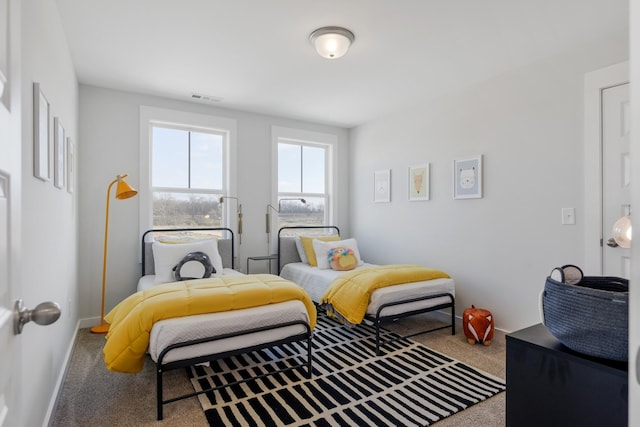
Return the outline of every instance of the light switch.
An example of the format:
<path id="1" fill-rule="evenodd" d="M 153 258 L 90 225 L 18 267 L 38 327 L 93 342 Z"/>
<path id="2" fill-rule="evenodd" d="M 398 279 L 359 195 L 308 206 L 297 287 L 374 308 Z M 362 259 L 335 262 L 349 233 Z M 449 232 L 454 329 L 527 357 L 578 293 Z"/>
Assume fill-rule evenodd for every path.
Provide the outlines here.
<path id="1" fill-rule="evenodd" d="M 575 225 L 575 208 L 562 208 L 562 224 L 565 225 Z"/>

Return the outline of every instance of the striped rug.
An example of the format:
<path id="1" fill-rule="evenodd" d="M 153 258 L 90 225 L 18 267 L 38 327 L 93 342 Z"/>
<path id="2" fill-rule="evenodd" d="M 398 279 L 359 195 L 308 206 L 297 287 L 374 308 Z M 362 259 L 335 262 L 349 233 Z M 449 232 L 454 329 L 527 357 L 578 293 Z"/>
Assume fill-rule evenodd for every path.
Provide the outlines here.
<path id="1" fill-rule="evenodd" d="M 506 389 L 503 381 L 412 341 L 402 340 L 385 346 L 382 356 L 375 356 L 373 328 L 361 325 L 355 328 L 348 328 L 325 316 L 319 316 L 313 339 L 313 379 L 307 379 L 302 371 L 295 370 L 200 395 L 199 398 L 210 426 L 426 426 L 469 407 Z M 220 384 L 220 375 L 228 382 L 252 376 L 280 367 L 298 363 L 307 356 L 303 345 L 292 344 L 268 350 L 222 360 L 208 366 L 197 366 L 189 369 L 192 383 L 196 391 Z"/>

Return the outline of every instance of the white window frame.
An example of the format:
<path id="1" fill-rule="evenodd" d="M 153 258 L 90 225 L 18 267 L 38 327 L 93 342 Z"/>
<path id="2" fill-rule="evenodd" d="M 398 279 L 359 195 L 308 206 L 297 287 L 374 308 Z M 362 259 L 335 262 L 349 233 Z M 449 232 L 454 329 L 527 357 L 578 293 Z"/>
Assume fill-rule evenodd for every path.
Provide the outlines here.
<path id="1" fill-rule="evenodd" d="M 322 146 L 327 148 L 327 155 L 325 169 L 325 191 L 328 196 L 327 204 L 325 207 L 325 219 L 326 225 L 335 225 L 337 222 L 337 203 L 338 199 L 337 188 L 335 184 L 335 172 L 337 165 L 337 147 L 338 137 L 334 134 L 324 133 L 278 126 L 272 126 L 272 166 L 272 192 L 270 202 L 271 206 L 277 206 L 278 196 L 278 143 L 289 143 L 306 145 L 311 146 Z"/>
<path id="2" fill-rule="evenodd" d="M 237 120 L 196 113 L 145 106 L 140 106 L 140 190 L 138 194 L 140 215 L 140 235 L 153 227 L 153 209 L 151 165 L 152 157 L 152 135 L 151 128 L 156 125 L 195 131 L 201 129 L 206 132 L 212 130 L 226 134 L 226 143 L 223 148 L 223 155 L 225 156 L 226 172 L 223 177 L 223 191 L 226 195 L 235 196 L 237 183 Z M 236 231 L 233 221 L 229 221 L 229 203 L 223 209 L 223 225 Z"/>

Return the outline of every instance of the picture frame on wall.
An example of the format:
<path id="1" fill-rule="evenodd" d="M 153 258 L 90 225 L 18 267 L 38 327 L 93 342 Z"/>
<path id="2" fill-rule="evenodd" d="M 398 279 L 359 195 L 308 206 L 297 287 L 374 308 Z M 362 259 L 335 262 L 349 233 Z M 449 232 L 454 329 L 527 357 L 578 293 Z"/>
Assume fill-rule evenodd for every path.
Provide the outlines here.
<path id="1" fill-rule="evenodd" d="M 65 147 L 66 141 L 65 134 L 65 130 L 59 118 L 60 117 L 54 117 L 54 186 L 57 188 L 64 188 L 65 184 L 66 171 L 65 166 Z"/>
<path id="2" fill-rule="evenodd" d="M 34 166 L 34 176 L 39 179 L 46 181 L 50 181 L 50 122 L 49 113 L 50 105 L 39 83 L 34 82 L 33 87 L 34 103 L 33 122 L 34 144 L 33 154 Z"/>
<path id="3" fill-rule="evenodd" d="M 461 199 L 482 198 L 482 155 L 478 155 L 464 158 L 455 159 L 453 167 L 454 173 L 454 199 Z"/>
<path id="4" fill-rule="evenodd" d="M 391 198 L 391 181 L 390 183 L 391 178 L 390 169 L 383 170 L 379 170 L 374 172 L 374 203 L 383 203 L 390 202 Z"/>
<path id="5" fill-rule="evenodd" d="M 67 170 L 67 190 L 70 194 L 74 192 L 74 172 L 75 174 L 74 168 L 75 148 L 73 143 L 70 137 L 67 137 L 67 156 L 66 160 Z"/>
<path id="6" fill-rule="evenodd" d="M 428 163 L 417 165 L 409 166 L 408 171 L 408 197 L 409 201 L 427 201 L 430 197 L 430 164 Z"/>

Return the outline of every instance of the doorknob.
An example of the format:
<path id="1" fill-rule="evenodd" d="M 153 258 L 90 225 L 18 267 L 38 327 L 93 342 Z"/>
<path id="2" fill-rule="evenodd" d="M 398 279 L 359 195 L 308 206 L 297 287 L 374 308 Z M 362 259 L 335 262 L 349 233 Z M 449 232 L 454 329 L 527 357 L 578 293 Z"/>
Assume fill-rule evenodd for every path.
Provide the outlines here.
<path id="1" fill-rule="evenodd" d="M 613 237 L 607 240 L 607 246 L 614 248 L 619 246 L 618 244 Z"/>
<path id="2" fill-rule="evenodd" d="M 57 321 L 60 316 L 61 312 L 60 306 L 55 302 L 44 302 L 37 305 L 34 309 L 30 310 L 25 307 L 22 300 L 20 299 L 15 302 L 14 311 L 14 334 L 17 335 L 21 334 L 24 325 L 32 320 L 39 325 L 48 325 Z"/>

